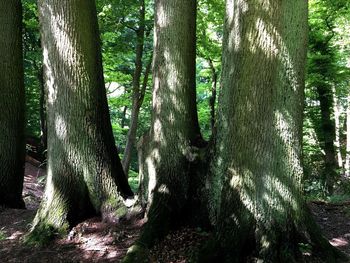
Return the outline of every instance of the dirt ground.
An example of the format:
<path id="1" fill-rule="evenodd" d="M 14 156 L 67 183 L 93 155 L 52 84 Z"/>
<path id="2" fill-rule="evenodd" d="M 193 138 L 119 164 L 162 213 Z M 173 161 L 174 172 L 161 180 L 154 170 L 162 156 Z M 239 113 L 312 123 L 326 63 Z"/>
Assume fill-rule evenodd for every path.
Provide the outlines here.
<path id="1" fill-rule="evenodd" d="M 44 248 L 29 247 L 22 244 L 23 237 L 28 230 L 38 208 L 43 191 L 43 184 L 44 170 L 36 167 L 26 162 L 25 181 L 23 195 L 28 210 L 0 209 L 0 262 L 36 263 L 45 262 L 55 263 L 60 262 L 119 262 L 136 239 L 143 224 L 143 219 L 130 224 L 123 224 L 115 225 L 103 223 L 98 217 L 87 220 L 74 227 L 67 237 L 57 240 Z M 309 205 L 317 221 L 332 245 L 339 248 L 350 256 L 350 202 L 335 205 L 318 202 L 314 202 Z M 162 243 L 157 244 L 151 252 L 151 257 L 155 263 L 187 263 L 192 250 L 208 238 L 207 234 L 198 229 L 184 228 L 176 232 L 169 234 Z"/>

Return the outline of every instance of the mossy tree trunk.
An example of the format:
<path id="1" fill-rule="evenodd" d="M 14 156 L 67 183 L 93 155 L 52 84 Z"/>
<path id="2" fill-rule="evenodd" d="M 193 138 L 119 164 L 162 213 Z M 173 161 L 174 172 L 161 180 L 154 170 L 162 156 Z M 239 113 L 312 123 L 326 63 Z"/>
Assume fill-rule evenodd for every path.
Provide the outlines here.
<path id="1" fill-rule="evenodd" d="M 47 102 L 48 154 L 47 177 L 45 195 L 36 216 L 30 237 L 35 237 L 43 231 L 54 229 L 63 230 L 94 213 L 101 214 L 104 219 L 111 220 L 117 220 L 125 214 L 126 209 L 123 203 L 123 197 L 131 196 L 132 192 L 126 180 L 117 151 L 112 133 L 103 76 L 95 0 L 73 0 L 69 1 L 53 0 L 39 0 L 39 5 L 42 30 L 42 42 L 44 58 L 45 83 L 48 95 Z"/>
<path id="2" fill-rule="evenodd" d="M 11 1 L 0 1 L 0 30 L 1 34 L 0 43 L 0 55 L 1 59 L 0 66 L 0 103 L 3 109 L 0 115 L 0 206 L 14 208 L 24 208 L 24 203 L 22 197 L 24 170 L 25 143 L 24 134 L 25 121 L 24 114 L 25 101 L 24 94 L 23 56 L 22 45 L 22 10 L 21 1 L 17 0 Z"/>
<path id="3" fill-rule="evenodd" d="M 327 262 L 335 262 L 336 252 L 332 251 L 328 242 L 321 237 L 302 198 L 302 188 L 301 181 L 303 173 L 301 161 L 301 148 L 303 109 L 304 70 L 307 44 L 307 0 L 262 1 L 258 0 L 250 1 L 227 0 L 224 38 L 222 88 L 220 96 L 215 156 L 213 163 L 213 171 L 218 177 L 224 175 L 219 214 L 212 254 L 198 262 L 245 262 L 246 257 L 254 257 L 265 262 L 298 262 L 300 254 L 298 243 L 309 243 L 312 247 L 312 253 L 321 248 Z"/>
<path id="4" fill-rule="evenodd" d="M 155 5 L 155 40 L 153 58 L 153 110 L 151 132 L 144 139 L 144 145 L 142 145 L 142 173 L 146 173 L 148 188 L 148 199 L 149 203 L 148 220 L 139 239 L 139 243 L 147 247 L 152 246 L 157 239 L 162 237 L 171 227 L 175 227 L 185 219 L 185 210 L 188 199 L 192 198 L 190 191 L 190 182 L 195 173 L 191 168 L 196 157 L 195 151 L 202 146 L 202 138 L 200 132 L 197 115 L 195 82 L 196 34 L 196 1 L 180 0 L 156 0 Z M 140 259 L 131 259 L 130 253 L 125 262 L 141 262 Z"/>

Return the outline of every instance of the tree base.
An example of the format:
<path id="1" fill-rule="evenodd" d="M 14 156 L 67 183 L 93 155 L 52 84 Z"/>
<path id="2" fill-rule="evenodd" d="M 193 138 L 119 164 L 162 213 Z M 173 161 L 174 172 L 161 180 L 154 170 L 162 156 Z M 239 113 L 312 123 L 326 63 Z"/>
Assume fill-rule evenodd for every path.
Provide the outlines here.
<path id="1" fill-rule="evenodd" d="M 127 254 L 121 262 L 122 263 L 148 263 L 150 262 L 150 258 L 149 251 L 145 246 L 138 244 L 136 244 L 134 245 L 128 249 Z"/>
<path id="2" fill-rule="evenodd" d="M 41 224 L 34 226 L 34 227 L 24 238 L 24 242 L 26 245 L 38 247 L 44 247 L 48 245 L 55 239 L 59 237 L 61 237 L 68 233 L 69 227 L 68 229 L 68 225 L 58 228 L 54 226 L 49 224 L 45 224 L 41 223 Z"/>
<path id="3" fill-rule="evenodd" d="M 247 243 L 240 246 L 231 246 L 215 238 L 213 238 L 203 245 L 201 249 L 195 254 L 190 262 L 207 263 L 217 262 L 224 263 L 260 262 L 266 262 L 270 263 L 279 262 L 289 262 L 293 263 L 302 262 L 315 262 L 336 263 L 349 262 L 349 257 L 337 249 L 331 246 L 327 240 L 323 238 L 317 230 L 309 233 L 309 241 L 304 238 L 297 240 L 290 240 L 286 239 L 264 248 L 256 244 L 262 244 L 265 240 L 256 240 L 252 243 L 250 239 Z M 296 233 L 299 235 L 292 235 L 295 236 L 302 237 L 302 233 Z M 244 236 L 240 241 L 247 240 Z M 238 242 L 239 237 L 236 237 L 237 244 Z"/>

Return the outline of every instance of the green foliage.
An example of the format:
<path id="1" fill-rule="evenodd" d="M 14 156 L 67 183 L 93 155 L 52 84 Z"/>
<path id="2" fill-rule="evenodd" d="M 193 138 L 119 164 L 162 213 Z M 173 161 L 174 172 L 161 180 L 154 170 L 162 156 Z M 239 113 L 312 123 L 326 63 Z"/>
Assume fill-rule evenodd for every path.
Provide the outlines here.
<path id="1" fill-rule="evenodd" d="M 346 193 L 348 194 L 335 194 L 327 198 L 327 200 L 329 203 L 336 204 L 340 204 L 346 202 L 350 200 L 350 193 Z"/>
<path id="2" fill-rule="evenodd" d="M 128 181 L 130 186 L 133 191 L 133 192 L 137 192 L 139 184 L 139 178 L 138 173 L 132 170 L 130 170 L 129 173 L 128 177 Z"/>
<path id="3" fill-rule="evenodd" d="M 136 30 L 140 27 L 139 14 L 139 9 L 142 1 L 98 0 L 97 4 L 100 30 L 101 34 L 103 63 L 108 96 L 108 100 L 114 136 L 118 145 L 119 152 L 122 153 L 125 147 L 128 133 L 131 114 L 132 102 L 132 87 L 133 75 L 135 68 L 135 64 Z M 144 46 L 143 74 L 148 63 L 150 61 L 153 47 L 153 7 L 151 1 L 145 0 L 146 14 L 145 22 L 146 34 Z M 152 79 L 150 75 L 143 104 L 140 112 L 137 135 L 138 138 L 146 132 L 147 132 L 150 126 L 151 106 L 151 89 Z M 131 169 L 138 170 L 136 153 L 134 154 L 131 165 Z M 143 81 L 144 73 L 140 81 Z"/>
<path id="4" fill-rule="evenodd" d="M 6 233 L 3 231 L 3 227 L 1 230 L 0 228 L 0 241 L 5 240 L 7 237 Z"/>
<path id="5" fill-rule="evenodd" d="M 300 251 L 303 255 L 307 254 L 311 255 L 312 251 L 312 245 L 307 243 L 299 243 L 298 246 Z"/>
<path id="6" fill-rule="evenodd" d="M 339 151 L 345 155 L 345 132 L 343 123 L 345 122 L 345 111 L 347 104 L 348 89 L 350 81 L 349 58 L 350 52 L 349 45 L 344 45 L 344 43 L 350 44 L 349 30 L 345 29 L 349 22 L 350 9 L 348 1 L 313 0 L 309 2 L 309 23 L 310 29 L 309 40 L 308 65 L 308 73 L 306 82 L 305 99 L 305 112 L 303 136 L 304 141 L 303 146 L 304 155 L 305 189 L 307 194 L 320 197 L 325 195 L 319 192 L 325 191 L 320 183 L 322 171 L 324 170 L 324 154 L 323 149 L 326 141 L 331 134 L 325 133 L 321 124 L 321 112 L 319 99 L 317 89 L 321 87 L 326 92 L 324 96 L 328 96 L 330 105 L 331 118 L 334 123 L 333 101 L 335 97 L 339 103 L 338 108 L 340 115 L 339 119 L 341 126 L 339 131 L 341 144 Z M 341 174 L 342 170 L 337 172 Z"/>
<path id="7" fill-rule="evenodd" d="M 39 30 L 39 22 L 36 3 L 38 1 L 32 0 L 23 1 L 23 21 L 24 31 L 23 35 L 24 53 L 24 62 L 26 97 L 27 129 L 27 135 L 36 137 L 40 136 L 40 84 L 41 79 L 40 75 L 42 66 L 42 55 Z"/>
<path id="8" fill-rule="evenodd" d="M 217 78 L 217 89 L 219 89 L 220 83 L 221 61 L 221 53 L 223 30 L 224 6 L 224 1 L 218 0 L 199 0 L 198 3 L 197 28 L 197 104 L 199 121 L 203 137 L 208 140 L 211 134 L 211 116 L 210 112 L 209 101 L 212 96 L 213 72 L 209 62 L 211 62 L 216 72 Z"/>

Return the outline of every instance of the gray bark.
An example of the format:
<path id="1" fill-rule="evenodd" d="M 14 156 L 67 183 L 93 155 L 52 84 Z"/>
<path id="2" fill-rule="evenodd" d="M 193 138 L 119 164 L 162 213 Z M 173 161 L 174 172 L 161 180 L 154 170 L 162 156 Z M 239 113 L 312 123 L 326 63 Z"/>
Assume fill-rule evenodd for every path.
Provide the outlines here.
<path id="1" fill-rule="evenodd" d="M 11 1 L 0 1 L 0 30 L 1 34 L 0 41 L 0 55 L 1 59 L 0 64 L 0 103 L 2 110 L 0 117 L 0 181 L 0 206 L 4 206 L 14 208 L 24 208 L 24 203 L 22 199 L 22 193 L 24 173 L 24 163 L 25 149 L 24 128 L 25 124 L 24 111 L 25 104 L 24 97 L 24 83 L 23 62 L 22 39 L 22 10 L 21 1 L 17 0 Z"/>
<path id="2" fill-rule="evenodd" d="M 53 0 L 39 0 L 39 4 L 42 29 L 42 42 L 44 58 L 45 82 L 48 96 L 47 100 L 48 154 L 47 179 L 45 194 L 32 228 L 32 238 L 37 232 L 44 234 L 48 226 L 61 230 L 65 230 L 86 217 L 94 213 L 101 214 L 105 220 L 117 220 L 123 217 L 126 212 L 122 197 L 133 195 L 127 183 L 114 142 L 108 108 L 103 76 L 95 0 L 73 0 L 69 1 Z"/>
<path id="3" fill-rule="evenodd" d="M 195 74 L 196 42 L 196 1 L 180 0 L 156 0 L 155 5 L 155 37 L 153 57 L 153 101 L 152 124 L 150 133 L 143 137 L 142 154 L 143 163 L 141 171 L 141 178 L 147 178 L 148 197 L 145 198 L 149 201 L 148 221 L 141 234 L 138 244 L 147 248 L 151 247 L 158 238 L 162 238 L 171 227 L 175 227 L 185 220 L 184 211 L 190 197 L 190 184 L 191 176 L 196 176 L 191 166 L 196 158 L 195 148 L 201 147 L 202 140 L 199 127 L 196 105 Z M 136 245 L 128 254 L 123 262 L 141 262 L 140 254 Z"/>
<path id="4" fill-rule="evenodd" d="M 265 262 L 297 262 L 299 236 L 307 235 L 316 247 L 330 248 L 329 244 L 317 235 L 302 198 L 302 188 L 301 181 L 303 173 L 301 161 L 301 149 L 303 105 L 304 73 L 307 43 L 307 0 L 256 1 L 227 0 L 223 50 L 222 90 L 220 96 L 215 157 L 213 162 L 214 172 L 217 178 L 224 176 L 222 183 L 223 192 L 215 198 L 220 202 L 218 222 L 216 232 L 216 248 L 213 252 L 216 257 L 198 262 L 243 262 L 243 258 L 256 252 L 256 257 Z"/>

